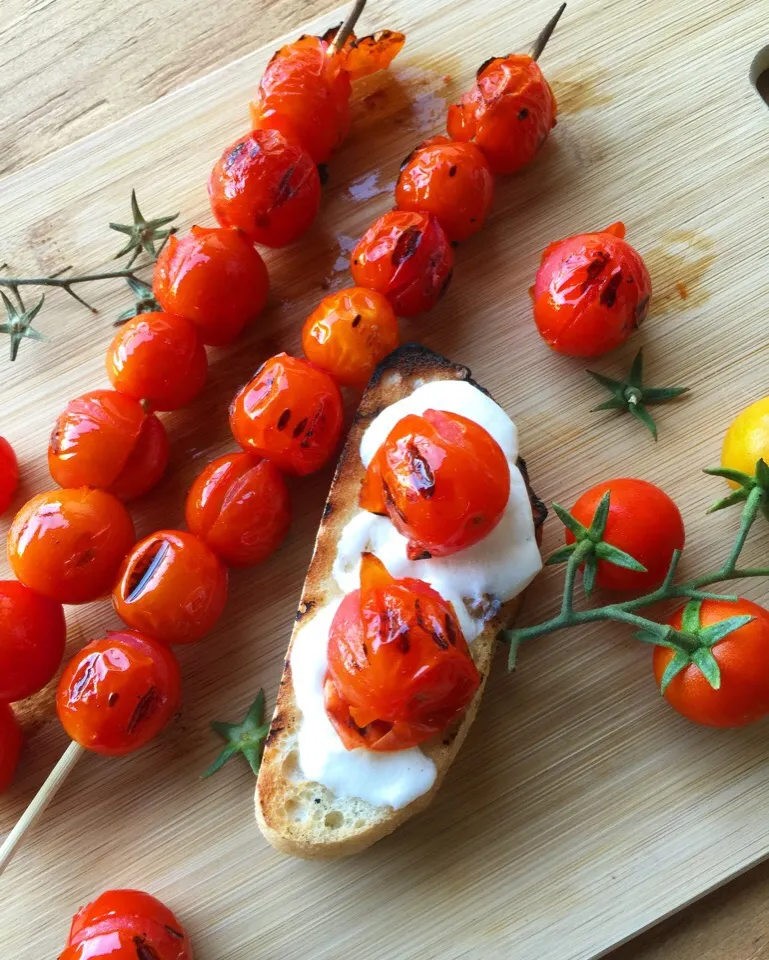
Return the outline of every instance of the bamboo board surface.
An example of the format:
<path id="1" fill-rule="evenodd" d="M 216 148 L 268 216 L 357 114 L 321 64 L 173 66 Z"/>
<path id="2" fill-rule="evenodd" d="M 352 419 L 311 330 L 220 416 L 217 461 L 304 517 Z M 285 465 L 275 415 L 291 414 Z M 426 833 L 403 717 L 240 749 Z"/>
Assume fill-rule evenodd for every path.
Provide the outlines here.
<path id="1" fill-rule="evenodd" d="M 206 722 L 240 717 L 261 683 L 273 696 L 330 470 L 294 485 L 296 520 L 287 544 L 265 568 L 233 575 L 229 610 L 213 638 L 182 653 L 187 699 L 180 723 L 143 754 L 117 761 L 88 756 L 0 883 L 0 919 L 6 955 L 25 960 L 58 953 L 73 909 L 109 886 L 142 886 L 167 900 L 186 921 L 201 958 L 332 957 L 356 948 L 368 958 L 446 957 L 571 958 L 596 956 L 769 853 L 766 726 L 725 734 L 692 728 L 665 708 L 655 694 L 647 654 L 605 628 L 549 638 L 522 654 L 518 673 L 508 677 L 501 656 L 474 731 L 432 810 L 358 859 L 326 866 L 285 860 L 264 844 L 252 819 L 252 781 L 245 767 L 232 765 L 210 782 L 196 779 L 217 748 Z M 765 41 L 759 6 L 746 0 L 683 5 L 575 0 L 542 61 L 561 105 L 560 123 L 539 160 L 525 174 L 499 183 L 495 211 L 484 232 L 461 249 L 453 288 L 435 311 L 403 331 L 470 367 L 517 420 L 536 490 L 544 498 L 569 502 L 588 484 L 604 476 L 633 474 L 656 481 L 676 497 L 688 524 L 687 570 L 718 564 L 735 530 L 735 515 L 702 516 L 705 506 L 722 490 L 698 469 L 717 460 L 723 430 L 738 409 L 767 392 L 761 326 L 766 285 L 762 228 L 768 213 L 764 151 L 768 112 L 747 80 L 751 61 Z M 235 388 L 275 349 L 297 350 L 300 322 L 328 286 L 342 285 L 341 252 L 389 205 L 400 158 L 424 135 L 440 131 L 446 105 L 470 83 L 475 67 L 491 53 L 526 47 L 553 10 L 539 0 L 514 15 L 498 0 L 479 0 L 469 25 L 467 2 L 373 3 L 363 25 L 406 30 L 410 40 L 394 71 L 359 90 L 353 134 L 333 161 L 321 217 L 304 242 L 270 259 L 274 306 L 238 347 L 212 353 L 211 379 L 201 400 L 168 420 L 173 446 L 172 470 L 161 488 L 133 511 L 141 533 L 181 522 L 184 491 L 204 461 L 230 448 L 225 409 Z M 210 222 L 203 185 L 214 158 L 245 128 L 248 101 L 274 43 L 0 183 L 4 257 L 21 273 L 45 272 L 67 263 L 100 267 L 114 249 L 105 221 L 126 219 L 129 188 L 136 186 L 145 213 L 183 212 L 184 222 Z M 624 218 L 632 242 L 646 255 L 655 287 L 653 313 L 640 337 L 594 367 L 619 374 L 643 341 L 653 382 L 689 384 L 693 397 L 661 412 L 658 445 L 624 420 L 586 412 L 599 398 L 577 363 L 550 355 L 533 330 L 527 293 L 543 245 L 557 237 L 602 226 Z M 96 292 L 102 317 L 94 319 L 54 292 L 40 321 L 52 343 L 25 346 L 15 366 L 1 366 L 2 430 L 21 454 L 25 481 L 16 503 L 50 484 L 43 455 L 52 420 L 68 398 L 105 383 L 102 363 L 112 318 L 127 300 L 107 283 Z M 32 736 L 17 785 L 0 803 L 0 832 L 8 829 L 66 744 L 55 723 Z M 69 611 L 72 649 L 117 623 L 107 603 Z M 557 572 L 541 578 L 528 600 L 525 619 L 538 619 L 555 609 L 560 581 Z M 765 553 L 768 532 L 757 528 L 747 556 Z M 766 603 L 769 589 L 754 583 L 744 592 Z M 546 527 L 546 550 L 560 535 L 552 519 Z M 330 15 L 304 29 L 322 28 L 340 18 Z"/>

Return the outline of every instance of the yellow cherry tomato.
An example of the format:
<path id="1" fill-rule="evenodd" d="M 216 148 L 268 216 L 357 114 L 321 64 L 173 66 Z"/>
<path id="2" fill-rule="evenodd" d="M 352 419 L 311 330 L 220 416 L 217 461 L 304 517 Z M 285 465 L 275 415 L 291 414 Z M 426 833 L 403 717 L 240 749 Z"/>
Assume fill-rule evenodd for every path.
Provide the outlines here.
<path id="1" fill-rule="evenodd" d="M 769 464 L 769 397 L 765 397 L 744 409 L 734 420 L 726 433 L 722 449 L 721 467 L 742 471 L 750 476 L 754 475 L 757 461 L 762 458 Z M 729 481 L 732 487 L 738 487 L 736 483 Z"/>

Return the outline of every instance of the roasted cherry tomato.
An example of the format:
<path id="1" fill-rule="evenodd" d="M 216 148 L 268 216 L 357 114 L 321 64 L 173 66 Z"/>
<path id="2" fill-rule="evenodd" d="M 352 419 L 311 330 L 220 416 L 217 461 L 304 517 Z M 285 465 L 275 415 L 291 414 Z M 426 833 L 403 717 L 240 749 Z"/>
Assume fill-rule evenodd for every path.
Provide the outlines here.
<path id="1" fill-rule="evenodd" d="M 757 462 L 762 459 L 769 465 L 769 396 L 750 405 L 739 413 L 728 429 L 723 442 L 720 466 L 754 476 Z M 736 482 L 730 481 L 731 486 L 737 487 Z"/>
<path id="2" fill-rule="evenodd" d="M 444 137 L 434 137 L 416 148 L 403 164 L 395 191 L 396 204 L 399 210 L 434 214 L 451 242 L 462 242 L 480 230 L 491 207 L 493 198 L 493 177 L 483 153 L 475 144 L 467 142 L 453 142 Z"/>
<path id="3" fill-rule="evenodd" d="M 478 71 L 476 84 L 458 103 L 449 107 L 447 125 L 449 135 L 456 141 L 474 141 L 486 157 L 493 172 L 497 174 L 513 174 L 530 162 L 542 146 L 556 123 L 556 102 L 551 89 L 537 63 L 528 55 L 511 55 L 488 60 Z"/>
<path id="4" fill-rule="evenodd" d="M 330 373 L 339 384 L 362 390 L 366 385 L 377 364 L 398 346 L 399 338 L 397 318 L 390 303 L 382 294 L 360 287 L 352 287 L 327 295 L 306 320 L 302 333 L 302 347 L 308 359 Z"/>
<path id="5" fill-rule="evenodd" d="M 499 522 L 509 499 L 510 473 L 508 462 L 500 446 L 488 432 L 473 421 L 459 415 L 442 411 L 428 410 L 422 416 L 408 414 L 396 424 L 368 466 L 361 491 L 360 504 L 365 510 L 389 516 L 398 531 L 408 539 L 407 555 L 412 560 L 453 554 L 483 540 Z"/>
<path id="6" fill-rule="evenodd" d="M 448 238 L 436 218 L 430 214 L 398 211 L 383 214 L 368 230 L 353 251 L 350 270 L 356 284 L 376 291 L 386 296 L 399 316 L 407 317 L 416 315 L 432 308 L 444 294 L 450 281 L 454 264 L 453 252 Z"/>
<path id="7" fill-rule="evenodd" d="M 247 566 L 262 563 L 278 549 L 288 530 L 291 518 L 290 496 L 283 476 L 274 464 L 251 453 L 237 453 L 223 456 L 215 460 L 200 473 L 193 483 L 186 501 L 186 521 L 190 531 L 201 539 L 229 566 Z"/>
<path id="8" fill-rule="evenodd" d="M 615 223 L 601 232 L 574 236 L 550 245 L 544 252 L 533 290 L 535 322 L 541 335 L 549 346 L 557 352 L 577 357 L 599 356 L 623 344 L 646 318 L 652 289 L 650 277 L 641 255 L 624 240 L 625 228 L 622 223 Z"/>
<path id="9" fill-rule="evenodd" d="M 162 530 L 138 542 L 125 559 L 119 573 L 113 592 L 113 602 L 116 612 L 128 626 L 168 643 L 183 644 L 197 642 L 210 631 L 221 616 L 227 597 L 227 571 L 209 547 L 197 536 L 177 530 Z"/>
<path id="10" fill-rule="evenodd" d="M 654 484 L 638 479 L 618 479 L 600 483 L 591 488 L 578 499 L 571 512 L 580 523 L 589 528 L 599 502 L 606 492 L 610 490 L 610 506 L 603 539 L 608 543 L 629 554 L 646 568 L 646 572 L 630 570 L 600 559 L 597 564 L 596 583 L 600 587 L 612 590 L 645 593 L 653 590 L 661 584 L 669 567 L 674 551 L 683 549 L 685 538 L 684 524 L 679 509 L 669 496 Z M 574 543 L 574 535 L 566 529 L 566 543 Z"/>
<path id="11" fill-rule="evenodd" d="M 20 755 L 23 739 L 22 732 L 11 708 L 5 703 L 0 702 L 0 794 L 4 792 L 10 785 L 14 777 Z"/>
<path id="12" fill-rule="evenodd" d="M 361 588 L 345 596 L 332 622 L 329 638 L 325 701 L 327 713 L 346 749 L 361 747 L 381 751 L 399 750 L 419 744 L 444 731 L 467 708 L 481 681 L 451 604 L 425 582 L 411 578 L 393 579 L 375 555 L 364 554 L 361 567 Z"/>
<path id="13" fill-rule="evenodd" d="M 62 660 L 66 637 L 66 624 L 61 604 L 38 594 L 16 581 L 0 581 L 0 702 L 14 702 L 30 696 L 44 687 L 52 679 Z"/>
<path id="14" fill-rule="evenodd" d="M 151 489 L 163 476 L 168 462 L 168 442 L 165 429 L 156 415 L 147 415 L 137 400 L 116 391 L 96 390 L 70 401 L 58 419 L 51 436 L 48 452 L 48 464 L 52 479 L 63 487 L 89 486 L 105 489 L 126 500 L 139 496 Z"/>
<path id="15" fill-rule="evenodd" d="M 13 449 L 8 441 L 0 436 L 0 515 L 2 515 L 9 506 L 18 485 L 19 473 L 17 460 Z"/>
<path id="16" fill-rule="evenodd" d="M 664 696 L 678 713 L 698 724 L 722 728 L 740 727 L 756 721 L 769 714 L 769 611 L 745 598 L 735 601 L 703 600 L 700 605 L 699 621 L 701 628 L 707 628 L 734 616 L 749 615 L 754 619 L 716 642 L 710 649 L 720 669 L 720 687 L 714 690 L 698 666 L 691 662 L 668 683 Z M 667 647 L 656 646 L 654 650 L 654 673 L 658 686 L 675 651 Z M 684 608 L 680 608 L 668 622 L 676 630 L 682 630 Z"/>
<path id="17" fill-rule="evenodd" d="M 281 353 L 267 360 L 252 379 L 235 397 L 230 408 L 230 425 L 235 440 L 246 450 L 268 459 L 286 473 L 303 476 L 320 469 L 334 454 L 340 442 L 343 425 L 343 406 L 339 388 L 329 374 L 307 361 Z"/>
<path id="18" fill-rule="evenodd" d="M 68 736 L 83 747 L 100 754 L 114 756 L 127 754 L 144 746 L 166 726 L 178 711 L 181 703 L 181 678 L 178 664 L 171 650 L 158 640 L 134 630 L 109 632 L 105 638 L 93 640 L 80 650 L 66 666 L 59 682 L 56 699 L 57 713 Z"/>
<path id="19" fill-rule="evenodd" d="M 101 490 L 82 487 L 75 489 L 62 489 L 39 494 L 26 503 L 15 517 L 8 536 L 8 549 L 11 566 L 17 578 L 32 590 L 65 604 L 79 604 L 99 599 L 109 593 L 122 560 L 135 542 L 134 524 L 124 505 L 113 495 Z"/>
<path id="20" fill-rule="evenodd" d="M 372 35 L 357 38 L 353 32 L 348 37 L 340 54 L 343 58 L 344 68 L 353 81 L 387 68 L 400 51 L 405 43 L 405 35 L 391 30 L 384 30 Z M 322 39 L 328 43 L 332 42 L 338 28 L 334 27 L 327 31 Z"/>
<path id="21" fill-rule="evenodd" d="M 58 960 L 160 960 L 192 960 L 192 950 L 186 932 L 173 913 L 158 900 L 147 893 L 134 890 L 111 890 L 101 895 L 93 902 L 80 910 L 73 919 L 66 948 Z"/>
<path id="22" fill-rule="evenodd" d="M 260 315 L 267 301 L 269 282 L 265 264 L 249 239 L 241 231 L 227 228 L 205 228 L 194 225 L 187 235 L 180 237 L 172 235 L 157 260 L 153 282 L 153 292 L 165 312 L 185 317 L 196 325 L 205 344 L 222 347 L 232 342 L 244 328 Z"/>
<path id="23" fill-rule="evenodd" d="M 161 312 L 151 312 L 138 315 L 122 326 L 107 351 L 106 365 L 108 375 L 115 389 L 137 400 L 145 401 L 156 410 L 167 411 L 179 409 L 187 405 L 200 393 L 206 380 L 208 364 L 205 350 L 196 325 L 183 317 Z"/>
<path id="24" fill-rule="evenodd" d="M 297 240 L 309 229 L 319 209 L 321 186 L 317 168 L 307 151 L 296 142 L 290 144 L 278 130 L 255 130 L 226 149 L 211 173 L 208 188 L 214 215 L 221 226 L 239 228 L 254 242 L 276 248 L 283 247 Z"/>

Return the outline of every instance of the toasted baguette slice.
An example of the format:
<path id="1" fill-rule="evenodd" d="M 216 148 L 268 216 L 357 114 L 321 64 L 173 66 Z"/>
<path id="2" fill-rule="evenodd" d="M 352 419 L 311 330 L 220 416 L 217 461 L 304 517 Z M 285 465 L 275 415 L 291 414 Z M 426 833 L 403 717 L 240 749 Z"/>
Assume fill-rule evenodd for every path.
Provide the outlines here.
<path id="1" fill-rule="evenodd" d="M 421 747 L 437 766 L 437 777 L 432 789 L 402 809 L 373 805 L 358 798 L 339 798 L 322 785 L 302 779 L 298 766 L 297 730 L 302 719 L 295 703 L 290 666 L 290 646 L 256 787 L 256 819 L 264 835 L 275 848 L 287 854 L 310 859 L 335 858 L 359 852 L 385 836 L 431 802 L 474 720 L 487 678 L 498 632 L 511 624 L 523 600 L 521 595 L 504 604 L 472 644 L 472 654 L 481 677 L 481 686 L 461 720 L 438 737 Z M 297 623 L 313 616 L 338 590 L 331 576 L 339 535 L 356 510 L 363 467 L 359 457 L 360 441 L 366 428 L 382 409 L 407 395 L 423 383 L 441 380 L 465 380 L 475 384 L 468 369 L 453 363 L 417 344 L 407 344 L 390 354 L 377 369 L 364 394 L 335 473 L 297 613 Z M 547 511 L 528 486 L 538 536 Z M 525 465 L 518 461 L 527 483 Z"/>

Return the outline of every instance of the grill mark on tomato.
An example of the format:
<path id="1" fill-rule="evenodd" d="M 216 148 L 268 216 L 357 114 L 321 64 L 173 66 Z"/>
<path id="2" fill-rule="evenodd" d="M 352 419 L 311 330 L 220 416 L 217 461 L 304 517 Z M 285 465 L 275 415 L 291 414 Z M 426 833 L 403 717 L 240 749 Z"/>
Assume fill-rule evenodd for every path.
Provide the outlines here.
<path id="1" fill-rule="evenodd" d="M 408 259 L 414 255 L 420 244 L 423 235 L 418 226 L 411 225 L 403 231 L 396 242 L 391 258 L 392 266 L 399 267 Z"/>
<path id="2" fill-rule="evenodd" d="M 245 141 L 241 141 L 232 148 L 225 162 L 225 170 L 229 171 L 232 166 L 246 147 Z"/>
<path id="3" fill-rule="evenodd" d="M 130 734 L 134 732 L 140 724 L 148 718 L 154 710 L 158 698 L 157 689 L 152 685 L 140 698 L 134 711 L 127 725 L 127 732 Z"/>
<path id="4" fill-rule="evenodd" d="M 453 621 L 449 613 L 446 613 L 444 619 L 445 630 L 447 635 L 448 641 L 452 646 L 456 646 L 457 636 Z"/>
<path id="5" fill-rule="evenodd" d="M 116 692 L 112 692 L 108 698 L 108 707 L 114 707 L 117 702 L 118 702 L 119 698 L 119 694 Z"/>
<path id="6" fill-rule="evenodd" d="M 298 422 L 294 428 L 292 434 L 293 438 L 298 438 L 304 430 L 309 420 L 305 417 Z"/>
<path id="7" fill-rule="evenodd" d="M 169 934 L 179 939 L 184 939 L 184 933 L 167 924 L 165 924 L 164 927 Z"/>
<path id="8" fill-rule="evenodd" d="M 289 421 L 291 416 L 291 410 L 287 408 L 281 414 L 277 422 L 277 428 L 280 432 L 285 428 Z"/>
<path id="9" fill-rule="evenodd" d="M 617 292 L 623 278 L 622 270 L 620 268 L 616 273 L 612 275 L 608 282 L 600 294 L 600 303 L 608 308 L 612 308 L 616 304 Z"/>
<path id="10" fill-rule="evenodd" d="M 161 960 L 160 956 L 152 946 L 148 944 L 145 937 L 141 935 L 136 935 L 133 939 L 136 950 L 137 960 Z"/>
<path id="11" fill-rule="evenodd" d="M 481 75 L 484 71 L 492 62 L 498 58 L 494 56 L 488 58 L 481 64 L 476 73 L 476 79 L 480 78 Z"/>
<path id="12" fill-rule="evenodd" d="M 309 427 L 306 432 L 305 436 L 301 442 L 299 447 L 306 449 L 310 444 L 315 430 L 319 422 L 323 417 L 323 412 L 321 407 L 318 407 L 315 412 L 310 423 Z"/>
<path id="13" fill-rule="evenodd" d="M 448 171 L 448 175 L 451 179 L 452 178 L 456 175 L 457 171 L 457 165 L 453 164 L 455 165 L 451 165 Z"/>
<path id="14" fill-rule="evenodd" d="M 648 295 L 637 304 L 634 314 L 636 329 L 644 321 L 648 312 L 649 301 L 650 299 Z"/>
<path id="15" fill-rule="evenodd" d="M 273 207 L 279 206 L 288 201 L 293 196 L 296 191 L 291 186 L 291 180 L 296 168 L 296 164 L 290 164 L 281 178 L 274 200 Z"/>
<path id="16" fill-rule="evenodd" d="M 407 460 L 410 472 L 410 477 L 413 487 L 418 494 L 426 499 L 430 499 L 435 491 L 435 476 L 429 464 L 414 442 L 409 442 L 406 448 Z"/>
<path id="17" fill-rule="evenodd" d="M 519 110 L 518 115 L 518 119 L 522 121 L 528 118 L 529 114 L 528 109 L 524 107 Z"/>
<path id="18" fill-rule="evenodd" d="M 582 292 L 585 293 L 589 288 L 599 277 L 606 267 L 610 259 L 609 254 L 605 251 L 597 251 L 588 265 L 586 269 L 586 278 L 582 285 Z"/>
<path id="19" fill-rule="evenodd" d="M 362 315 L 358 314 L 357 313 L 352 322 L 352 326 L 353 328 L 357 327 L 360 323 L 362 319 Z"/>

